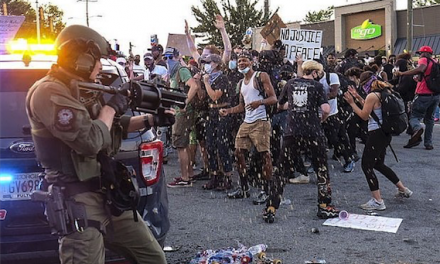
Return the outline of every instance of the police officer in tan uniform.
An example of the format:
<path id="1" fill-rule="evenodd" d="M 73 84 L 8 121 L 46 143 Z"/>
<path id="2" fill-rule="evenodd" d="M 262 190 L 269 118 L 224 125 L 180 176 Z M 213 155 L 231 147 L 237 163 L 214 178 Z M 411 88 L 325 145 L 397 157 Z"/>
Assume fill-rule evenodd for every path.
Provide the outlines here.
<path id="1" fill-rule="evenodd" d="M 61 263 L 83 264 L 105 263 L 105 246 L 121 254 L 134 263 L 144 263 L 157 264 L 166 263 L 164 252 L 139 214 L 136 211 L 139 221 L 134 221 L 135 215 L 132 211 L 126 211 L 116 217 L 106 209 L 105 198 L 100 185 L 101 168 L 97 159 L 98 153 L 103 152 L 110 156 L 115 154 L 120 145 L 124 133 L 156 125 L 155 116 L 149 114 L 134 117 L 122 116 L 128 108 L 127 97 L 119 94 L 113 96 L 106 104 L 94 97 L 94 92 L 89 92 L 85 96 L 75 85 L 75 81 L 94 82 L 102 66 L 99 58 L 108 55 L 108 44 L 102 36 L 88 27 L 73 25 L 64 29 L 57 38 L 56 45 L 58 49 L 58 61 L 44 78 L 36 82 L 29 91 L 26 101 L 27 110 L 32 129 L 32 134 L 36 149 L 37 157 L 45 170 L 45 181 L 48 185 L 49 194 L 52 186 L 63 186 L 65 199 L 71 200 L 74 208 L 80 216 L 73 216 L 76 227 L 61 235 L 59 241 L 59 252 Z M 121 130 L 115 129 L 114 116 L 119 116 Z"/>

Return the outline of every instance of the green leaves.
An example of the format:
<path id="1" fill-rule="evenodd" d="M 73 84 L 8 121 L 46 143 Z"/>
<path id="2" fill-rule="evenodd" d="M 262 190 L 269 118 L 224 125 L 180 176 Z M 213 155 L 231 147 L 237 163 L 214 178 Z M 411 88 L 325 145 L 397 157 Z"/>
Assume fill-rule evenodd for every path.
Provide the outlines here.
<path id="1" fill-rule="evenodd" d="M 241 41 L 248 27 L 255 27 L 264 26 L 268 21 L 272 14 L 273 13 L 265 14 L 262 9 L 257 9 L 258 0 L 235 0 L 235 5 L 229 0 L 213 1 L 215 0 L 201 0 L 201 7 L 193 6 L 191 8 L 193 14 L 199 24 L 197 27 L 192 28 L 194 33 L 202 33 L 206 36 L 204 40 L 205 44 L 213 44 L 217 46 L 222 46 L 223 44 L 220 32 L 215 28 L 214 23 L 216 14 L 222 15 L 225 22 L 225 27 L 233 46 L 241 43 Z"/>
<path id="2" fill-rule="evenodd" d="M 331 6 L 326 9 L 321 10 L 317 11 L 309 11 L 306 15 L 305 19 L 303 21 L 307 23 L 313 23 L 325 21 L 330 19 L 334 12 L 334 6 Z"/>
<path id="3" fill-rule="evenodd" d="M 5 0 L 1 2 L 5 2 L 7 5 L 8 13 L 7 15 L 25 15 L 25 20 L 16 35 L 16 38 L 24 38 L 28 39 L 37 37 L 36 30 L 36 14 L 35 10 L 29 2 L 24 0 Z M 65 27 L 65 23 L 61 22 L 64 14 L 63 11 L 58 8 L 58 6 L 50 4 L 46 4 L 44 5 L 40 5 L 44 11 L 44 19 L 40 18 L 41 34 L 42 39 L 54 39 L 61 30 Z M 53 32 L 51 32 L 49 18 L 53 21 Z"/>

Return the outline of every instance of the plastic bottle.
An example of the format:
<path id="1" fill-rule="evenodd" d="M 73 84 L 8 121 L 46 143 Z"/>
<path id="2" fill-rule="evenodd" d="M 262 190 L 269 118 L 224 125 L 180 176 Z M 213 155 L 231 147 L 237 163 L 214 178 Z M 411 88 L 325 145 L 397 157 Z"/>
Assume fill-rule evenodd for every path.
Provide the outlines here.
<path id="1" fill-rule="evenodd" d="M 259 244 L 254 246 L 253 246 L 249 248 L 248 247 L 248 251 L 253 255 L 251 256 L 255 256 L 260 253 L 266 251 L 267 247 L 267 245 L 263 244 Z"/>

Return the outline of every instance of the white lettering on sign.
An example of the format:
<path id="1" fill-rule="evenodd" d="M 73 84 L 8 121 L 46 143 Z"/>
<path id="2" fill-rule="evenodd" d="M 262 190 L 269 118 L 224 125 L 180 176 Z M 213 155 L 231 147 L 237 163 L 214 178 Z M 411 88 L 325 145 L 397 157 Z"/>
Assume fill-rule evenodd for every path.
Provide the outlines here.
<path id="1" fill-rule="evenodd" d="M 376 32 L 376 28 L 369 28 L 365 29 L 357 28 L 359 29 L 355 29 L 354 32 L 359 34 L 361 37 L 365 37 L 367 35 L 374 34 Z"/>
<path id="2" fill-rule="evenodd" d="M 322 36 L 323 32 L 320 30 L 312 30 L 296 29 L 282 28 L 280 35 L 280 39 L 286 47 L 286 56 L 289 60 L 293 61 L 297 55 L 302 56 L 303 60 L 319 59 L 321 50 Z"/>

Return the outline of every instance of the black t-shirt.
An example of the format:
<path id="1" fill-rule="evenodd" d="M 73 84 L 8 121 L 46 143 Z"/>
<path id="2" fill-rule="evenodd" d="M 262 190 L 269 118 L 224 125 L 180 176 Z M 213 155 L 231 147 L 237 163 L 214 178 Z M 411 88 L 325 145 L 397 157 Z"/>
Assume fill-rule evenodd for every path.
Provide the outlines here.
<path id="1" fill-rule="evenodd" d="M 232 107 L 238 105 L 239 101 L 239 89 L 237 89 L 237 86 L 240 80 L 244 78 L 244 75 L 236 70 L 231 70 L 227 72 L 227 76 L 229 83 L 229 88 L 228 95 L 230 107 Z"/>
<path id="2" fill-rule="evenodd" d="M 388 80 L 392 80 L 393 76 L 392 69 L 393 71 L 394 65 L 388 63 L 383 66 L 383 70 L 387 75 Z"/>
<path id="3" fill-rule="evenodd" d="M 322 104 L 328 103 L 327 97 L 324 91 L 322 84 L 316 81 L 302 78 L 298 78 L 289 80 L 286 85 L 285 85 L 280 97 L 280 104 L 289 103 L 287 122 L 287 127 L 284 133 L 285 136 L 303 136 L 312 137 L 323 136 L 321 125 L 321 120 L 319 116 L 319 110 Z"/>
<path id="4" fill-rule="evenodd" d="M 227 76 L 222 73 L 221 75 L 217 77 L 211 85 L 212 90 L 221 90 L 223 93 L 221 97 L 216 101 L 214 102 L 208 95 L 208 103 L 211 104 L 218 104 L 229 103 L 229 97 L 234 95 L 229 95 L 229 82 Z"/>

